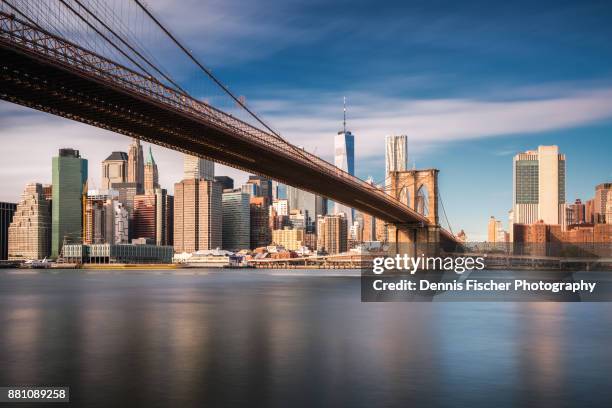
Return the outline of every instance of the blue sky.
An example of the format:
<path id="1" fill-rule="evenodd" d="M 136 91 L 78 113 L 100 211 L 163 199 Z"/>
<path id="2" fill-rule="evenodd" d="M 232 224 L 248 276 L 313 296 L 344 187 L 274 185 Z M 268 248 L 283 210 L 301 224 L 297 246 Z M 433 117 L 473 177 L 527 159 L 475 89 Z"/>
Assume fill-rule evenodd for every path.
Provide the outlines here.
<path id="1" fill-rule="evenodd" d="M 491 214 L 506 221 L 511 204 L 512 154 L 546 144 L 557 144 L 567 156 L 567 200 L 591 198 L 595 185 L 612 179 L 612 2 L 485 2 L 422 1 L 388 2 L 341 1 L 186 1 L 150 0 L 149 5 L 180 38 L 238 94 L 245 95 L 249 104 L 291 141 L 331 160 L 334 133 L 342 126 L 342 96 L 347 96 L 349 106 L 348 125 L 356 136 L 356 175 L 381 180 L 384 169 L 383 137 L 389 133 L 408 134 L 410 162 L 420 167 L 439 167 L 442 197 L 453 229 L 465 229 L 471 239 L 485 239 L 487 219 Z M 15 136 L 43 144 L 35 152 L 49 159 L 26 174 L 0 176 L 9 189 L 0 199 L 15 201 L 27 177 L 45 182 L 50 178 L 50 158 L 61 144 L 69 143 L 89 155 L 91 175 L 99 178 L 99 161 L 113 149 L 127 149 L 127 139 L 107 132 L 0 103 L 0 119 L 8 125 L 0 127 L 0 141 Z M 169 70 L 198 97 L 209 98 L 207 85 L 184 61 L 161 59 Z M 180 178 L 180 155 L 156 147 L 162 182 L 168 188 Z M 244 174 L 218 166 L 217 173 L 246 179 Z M 148 40 L 153 45 L 159 40 L 154 36 Z"/>

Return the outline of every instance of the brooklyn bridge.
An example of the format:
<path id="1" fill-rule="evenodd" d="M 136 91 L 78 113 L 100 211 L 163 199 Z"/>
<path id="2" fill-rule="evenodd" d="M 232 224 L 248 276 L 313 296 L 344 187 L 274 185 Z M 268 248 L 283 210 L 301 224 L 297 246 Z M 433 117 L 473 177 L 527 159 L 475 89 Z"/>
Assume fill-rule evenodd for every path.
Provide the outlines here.
<path id="1" fill-rule="evenodd" d="M 434 169 L 397 172 L 389 175 L 386 190 L 359 179 L 311 153 L 290 143 L 257 115 L 242 98 L 231 92 L 160 20 L 149 7 L 136 0 L 130 1 L 125 10 L 115 11 L 102 0 L 62 0 L 50 1 L 0 0 L 0 99 L 166 147 L 269 178 L 328 198 L 373 216 L 388 223 L 390 241 L 453 246 L 458 241 L 449 230 L 441 227 L 438 212 L 439 196 L 437 179 L 438 171 Z M 209 95 L 202 97 L 191 92 L 168 72 L 159 61 L 162 57 L 143 39 L 153 28 L 157 33 L 154 39 L 162 38 L 200 72 L 202 82 L 206 82 Z M 415 197 L 424 190 L 428 196 L 428 211 L 418 208 Z"/>

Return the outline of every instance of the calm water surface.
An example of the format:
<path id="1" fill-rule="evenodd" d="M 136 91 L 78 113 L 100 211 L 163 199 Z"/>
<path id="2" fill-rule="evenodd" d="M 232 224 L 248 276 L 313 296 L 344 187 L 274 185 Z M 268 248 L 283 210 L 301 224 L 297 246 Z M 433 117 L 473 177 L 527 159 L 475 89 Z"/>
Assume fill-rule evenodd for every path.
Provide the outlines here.
<path id="1" fill-rule="evenodd" d="M 101 407 L 136 406 L 210 407 L 241 406 L 312 407 L 316 406 L 539 407 L 612 407 L 612 303 L 361 303 L 359 278 L 313 275 L 300 271 L 212 271 L 189 276 L 172 272 L 127 273 L 68 271 L 23 275 L 0 270 L 0 385 L 70 385 L 73 406 Z"/>

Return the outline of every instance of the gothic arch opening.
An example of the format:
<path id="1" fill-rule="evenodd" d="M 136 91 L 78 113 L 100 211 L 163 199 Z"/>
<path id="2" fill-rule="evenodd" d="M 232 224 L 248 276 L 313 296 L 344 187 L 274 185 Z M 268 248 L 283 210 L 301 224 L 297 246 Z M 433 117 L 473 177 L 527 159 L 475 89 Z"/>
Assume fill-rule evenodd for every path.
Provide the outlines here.
<path id="1" fill-rule="evenodd" d="M 408 186 L 403 186 L 401 189 L 398 197 L 400 202 L 410 207 L 411 207 L 410 196 L 410 192 Z"/>
<path id="2" fill-rule="evenodd" d="M 429 194 L 427 186 L 422 183 L 417 190 L 416 197 L 416 211 L 421 214 L 425 216 L 429 216 Z"/>

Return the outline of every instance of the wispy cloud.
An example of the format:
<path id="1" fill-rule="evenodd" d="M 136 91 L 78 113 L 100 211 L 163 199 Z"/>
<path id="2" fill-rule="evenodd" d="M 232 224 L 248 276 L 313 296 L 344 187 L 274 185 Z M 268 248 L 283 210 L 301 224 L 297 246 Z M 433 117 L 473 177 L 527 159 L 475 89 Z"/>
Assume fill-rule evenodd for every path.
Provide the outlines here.
<path id="1" fill-rule="evenodd" d="M 194 0 L 181 1 L 180 8 L 174 0 L 153 0 L 149 2 L 152 11 L 204 60 L 215 66 L 223 66 L 264 58 L 287 47 L 312 42 L 322 37 L 332 26 L 331 22 L 324 24 L 314 25 L 304 17 L 300 10 L 306 4 L 298 2 L 289 3 L 282 1 L 252 2 L 225 0 L 200 1 Z"/>
<path id="2" fill-rule="evenodd" d="M 561 95 L 557 89 L 555 95 L 548 98 L 540 95 L 535 99 L 527 95 L 522 99 L 504 100 L 468 98 L 449 99 L 445 98 L 412 100 L 368 94 L 349 94 L 349 128 L 356 134 L 356 154 L 362 157 L 379 156 L 383 154 L 383 137 L 388 134 L 408 134 L 412 148 L 417 151 L 455 141 L 500 136 L 532 134 L 580 126 L 612 118 L 612 88 L 579 91 L 570 90 Z M 319 98 L 311 94 L 295 92 L 292 98 L 285 100 L 267 100 L 253 103 L 255 107 L 292 141 L 311 149 L 317 148 L 319 153 L 330 158 L 333 148 L 330 137 L 340 129 L 342 117 L 341 95 L 325 95 Z"/>
<path id="3" fill-rule="evenodd" d="M 458 6 L 454 3 L 442 4 L 427 2 L 387 2 L 383 8 L 369 2 L 310 0 L 269 0 L 253 2 L 238 0 L 184 0 L 178 5 L 174 0 L 149 0 L 151 9 L 191 46 L 218 65 L 263 58 L 284 49 L 322 41 L 323 48 L 332 49 L 339 59 L 347 55 L 362 55 L 383 50 L 389 59 L 397 58 L 396 53 L 423 47 L 431 51 L 446 51 L 457 50 L 487 54 L 533 56 L 555 43 L 573 46 L 582 46 L 590 41 L 606 46 L 610 30 L 594 28 L 607 25 L 611 9 L 602 3 L 564 3 L 552 8 L 545 4 L 529 4 L 528 8 L 520 4 L 497 5 L 487 8 L 487 3 L 472 2 Z M 402 58 L 402 66 L 412 65 L 409 58 Z M 362 59 L 363 65 L 376 62 L 367 57 Z"/>
<path id="4" fill-rule="evenodd" d="M 494 155 L 499 156 L 509 156 L 517 153 L 517 150 L 515 149 L 504 149 L 502 150 L 498 150 L 493 153 Z"/>

